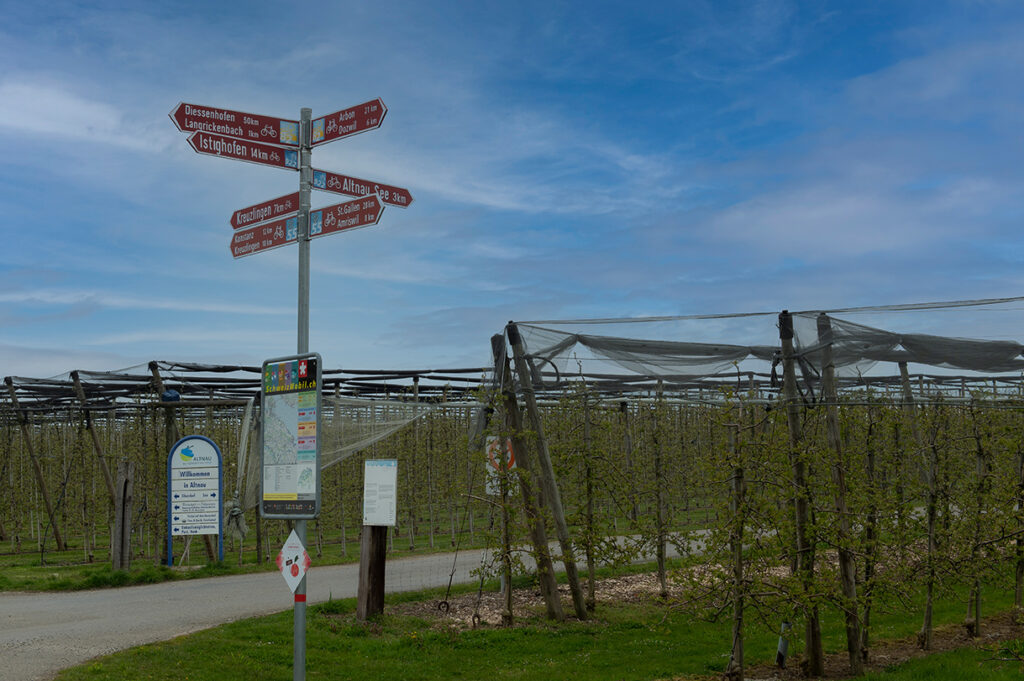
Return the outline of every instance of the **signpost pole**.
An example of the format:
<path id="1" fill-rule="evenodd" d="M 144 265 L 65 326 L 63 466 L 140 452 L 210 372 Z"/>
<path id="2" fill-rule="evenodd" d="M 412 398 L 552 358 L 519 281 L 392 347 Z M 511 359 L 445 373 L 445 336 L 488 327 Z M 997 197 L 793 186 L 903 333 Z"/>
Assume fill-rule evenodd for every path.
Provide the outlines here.
<path id="1" fill-rule="evenodd" d="M 302 108 L 300 120 L 300 145 L 299 158 L 300 188 L 299 192 L 298 241 L 299 258 L 297 354 L 309 353 L 310 245 L 309 216 L 310 212 L 312 175 L 310 134 L 311 108 Z M 294 607 L 293 681 L 305 681 L 306 635 L 306 576 L 304 575 L 295 592 Z M 306 543 L 306 519 L 297 519 L 294 529 L 302 545 Z"/>

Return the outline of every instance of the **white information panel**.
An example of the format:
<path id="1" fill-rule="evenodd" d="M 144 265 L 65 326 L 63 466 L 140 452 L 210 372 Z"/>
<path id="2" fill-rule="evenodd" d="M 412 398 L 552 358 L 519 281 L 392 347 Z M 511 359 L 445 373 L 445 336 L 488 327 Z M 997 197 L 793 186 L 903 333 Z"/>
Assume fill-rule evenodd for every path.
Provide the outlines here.
<path id="1" fill-rule="evenodd" d="M 167 555 L 168 565 L 173 565 L 173 536 L 218 535 L 218 557 L 223 561 L 222 490 L 222 455 L 216 444 L 205 436 L 191 435 L 183 438 L 175 444 L 168 455 L 167 466 L 168 479 L 167 492 L 168 533 L 167 540 Z"/>
<path id="2" fill-rule="evenodd" d="M 397 514 L 397 460 L 365 460 L 364 467 L 363 524 L 371 526 L 394 526 Z"/>

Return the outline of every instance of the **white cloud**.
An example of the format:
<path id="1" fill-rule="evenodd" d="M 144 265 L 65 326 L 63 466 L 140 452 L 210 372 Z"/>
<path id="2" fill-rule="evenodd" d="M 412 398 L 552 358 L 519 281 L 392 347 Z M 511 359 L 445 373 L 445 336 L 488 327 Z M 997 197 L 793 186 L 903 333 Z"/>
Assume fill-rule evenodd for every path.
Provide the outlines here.
<path id="1" fill-rule="evenodd" d="M 63 289 L 39 289 L 31 291 L 17 291 L 0 293 L 0 303 L 44 305 L 92 305 L 111 308 L 145 310 L 166 310 L 234 314 L 277 315 L 294 314 L 294 309 L 238 303 L 213 301 L 206 298 L 147 298 L 122 295 L 97 290 Z"/>
<path id="2" fill-rule="evenodd" d="M 153 136 L 136 127 L 116 107 L 77 95 L 65 86 L 46 82 L 46 79 L 26 74 L 16 79 L 9 77 L 0 83 L 0 127 L 15 132 L 27 133 L 42 139 L 67 139 L 118 146 L 143 151 L 153 151 L 162 147 L 163 141 L 156 145 Z"/>

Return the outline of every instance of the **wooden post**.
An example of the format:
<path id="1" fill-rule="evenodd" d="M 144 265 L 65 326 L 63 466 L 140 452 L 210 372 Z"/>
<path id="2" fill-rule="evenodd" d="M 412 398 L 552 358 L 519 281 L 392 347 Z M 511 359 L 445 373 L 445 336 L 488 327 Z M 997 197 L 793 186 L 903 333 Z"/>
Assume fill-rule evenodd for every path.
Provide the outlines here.
<path id="1" fill-rule="evenodd" d="M 1024 614 L 1024 535 L 1018 534 L 1015 544 L 1015 565 L 1014 614 L 1015 620 L 1019 622 Z M 1015 496 L 1016 523 L 1018 532 L 1024 531 L 1024 449 L 1018 442 L 1016 462 L 1017 470 L 1017 482 Z"/>
<path id="2" fill-rule="evenodd" d="M 585 479 L 586 505 L 585 517 L 586 525 L 585 550 L 585 557 L 587 564 L 588 582 L 586 600 L 586 608 L 592 612 L 596 607 L 596 568 L 594 554 L 595 531 L 594 522 L 594 510 L 592 468 L 591 463 L 592 453 L 589 391 L 584 380 L 583 401 L 584 426 L 583 430 L 584 444 L 583 452 Z"/>
<path id="3" fill-rule="evenodd" d="M 8 376 L 4 380 L 7 386 L 13 409 L 17 417 L 25 445 L 31 461 L 39 490 L 44 502 L 50 523 L 53 529 L 56 546 L 58 551 L 65 551 L 66 547 L 54 514 L 54 510 L 40 464 L 34 450 L 29 429 L 27 415 L 20 407 L 12 377 Z"/>
<path id="4" fill-rule="evenodd" d="M 659 585 L 659 595 L 663 600 L 668 598 L 666 563 L 666 538 L 662 490 L 663 484 L 662 456 L 663 450 L 663 439 L 661 431 L 661 419 L 664 406 L 663 381 L 659 378 L 657 382 L 657 403 L 654 413 L 654 460 L 655 490 L 656 560 Z"/>
<path id="5" fill-rule="evenodd" d="M 919 645 L 925 650 L 932 649 L 934 588 L 936 583 L 936 561 L 937 547 L 936 532 L 938 463 L 936 445 L 932 444 L 926 468 L 928 491 L 926 510 L 928 542 L 927 547 L 926 572 L 926 600 L 922 628 L 918 636 Z M 920 454 L 925 449 L 922 435 L 918 424 L 913 392 L 910 381 L 907 362 L 900 361 L 899 366 L 903 391 L 903 408 L 910 423 L 914 441 Z"/>
<path id="6" fill-rule="evenodd" d="M 522 501 L 536 558 L 538 582 L 545 604 L 548 618 L 559 621 L 565 620 L 565 616 L 558 593 L 544 521 L 539 509 L 539 495 L 533 488 L 534 467 L 522 436 L 523 429 L 522 416 L 515 396 L 504 337 L 500 334 L 491 337 L 492 352 L 495 366 L 495 375 L 499 378 L 506 422 L 506 426 L 517 460 L 516 474 L 519 484 Z"/>
<path id="7" fill-rule="evenodd" d="M 75 370 L 70 373 L 76 395 L 83 407 L 86 419 L 86 428 L 90 434 L 94 449 L 108 492 L 111 506 L 114 502 L 115 492 L 113 480 L 107 462 L 103 447 L 92 423 L 91 413 L 87 408 L 87 398 L 80 380 L 79 372 Z"/>
<path id="8" fill-rule="evenodd" d="M 742 450 L 739 441 L 739 424 L 742 420 L 742 405 L 738 424 L 728 424 L 729 446 L 733 461 L 732 494 L 730 501 L 730 509 L 732 516 L 730 538 L 733 578 L 732 589 L 733 611 L 732 648 L 729 663 L 726 668 L 725 678 L 740 681 L 744 678 L 744 656 L 743 625 L 745 598 L 743 550 L 743 535 L 745 520 L 745 494 L 746 490 L 745 473 Z"/>
<path id="9" fill-rule="evenodd" d="M 832 349 L 833 335 L 830 317 L 822 312 L 817 318 L 818 341 L 824 344 L 822 348 L 822 396 L 826 405 L 825 415 L 826 419 L 827 439 L 835 457 L 832 468 L 832 476 L 835 487 L 834 501 L 837 514 L 838 526 L 837 538 L 843 605 L 850 671 L 855 676 L 863 675 L 862 638 L 858 610 L 856 578 L 856 566 L 852 549 L 850 522 L 846 496 L 845 461 L 843 456 L 838 417 L 838 395 Z"/>
<path id="10" fill-rule="evenodd" d="M 541 421 L 532 382 L 532 377 L 526 361 L 524 344 L 515 324 L 511 323 L 508 326 L 508 337 L 512 347 L 514 360 L 529 418 L 535 435 L 541 474 L 540 478 L 544 491 L 546 501 L 552 512 L 556 530 L 562 552 L 562 561 L 565 569 L 576 614 L 581 621 L 587 619 L 587 611 L 583 594 L 579 581 L 572 544 L 556 478 Z"/>
<path id="11" fill-rule="evenodd" d="M 114 531 L 111 541 L 111 549 L 112 569 L 117 570 L 129 570 L 131 565 L 131 542 L 133 498 L 134 463 L 123 459 L 118 464 L 114 506 Z"/>
<path id="12" fill-rule="evenodd" d="M 793 322 L 791 314 L 784 310 L 779 316 L 779 324 L 784 376 L 783 389 L 790 443 L 790 458 L 793 481 L 797 566 L 805 598 L 813 591 L 815 551 L 814 540 L 809 529 L 811 489 L 807 481 L 808 471 L 800 448 L 801 432 L 800 415 L 797 400 Z M 824 656 L 822 646 L 818 605 L 804 602 L 805 622 L 805 651 L 808 676 L 820 676 L 824 674 Z"/>
<path id="13" fill-rule="evenodd" d="M 386 554 L 387 548 L 387 526 L 368 526 L 364 525 L 362 529 L 357 603 L 357 620 L 364 621 L 383 612 L 384 606 Z"/>

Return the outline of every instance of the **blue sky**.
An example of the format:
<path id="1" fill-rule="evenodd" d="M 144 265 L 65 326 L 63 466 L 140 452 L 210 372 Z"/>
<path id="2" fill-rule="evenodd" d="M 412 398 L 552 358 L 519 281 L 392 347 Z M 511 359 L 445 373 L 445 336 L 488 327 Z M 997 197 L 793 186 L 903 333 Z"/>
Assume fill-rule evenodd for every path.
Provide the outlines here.
<path id="1" fill-rule="evenodd" d="M 314 149 L 313 166 L 408 187 L 416 200 L 409 209 L 388 208 L 377 226 L 312 242 L 311 345 L 331 368 L 437 368 L 486 364 L 490 337 L 507 321 L 827 308 L 1021 295 L 1024 128 L 1024 5 L 1014 2 L 683 2 L 634 4 L 593 2 L 311 3 L 301 12 L 286 3 L 20 3 L 0 1 L 0 230 L 0 375 L 48 376 L 74 369 L 114 369 L 154 359 L 251 363 L 295 350 L 296 248 L 292 246 L 234 261 L 228 250 L 231 211 L 298 189 L 294 172 L 194 154 L 166 114 L 180 101 L 290 118 L 307 105 L 315 117 L 380 96 L 390 110 L 381 128 Z M 976 337 L 1022 338 L 1019 310 L 973 320 L 951 313 L 861 321 L 891 328 Z M 771 324 L 742 339 L 720 324 L 697 327 L 685 341 L 771 342 Z M 313 208 L 339 200 L 314 191 Z M 646 329 L 617 327 L 613 333 L 644 336 Z"/>

